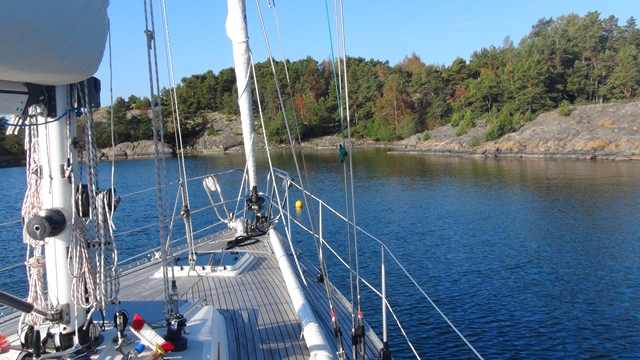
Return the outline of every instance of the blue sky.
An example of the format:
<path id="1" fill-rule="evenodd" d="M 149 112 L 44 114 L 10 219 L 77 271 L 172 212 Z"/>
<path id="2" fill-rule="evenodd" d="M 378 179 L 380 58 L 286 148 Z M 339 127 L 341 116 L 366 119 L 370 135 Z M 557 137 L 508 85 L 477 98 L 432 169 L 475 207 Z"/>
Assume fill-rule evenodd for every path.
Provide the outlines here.
<path id="1" fill-rule="evenodd" d="M 475 50 L 492 45 L 500 46 L 507 35 L 516 43 L 530 31 L 531 27 L 538 19 L 573 13 L 584 15 L 590 11 L 600 11 L 602 18 L 614 14 L 622 26 L 629 17 L 640 18 L 640 7 L 636 0 L 534 0 L 528 1 L 506 0 L 395 0 L 344 0 L 347 55 L 388 61 L 393 65 L 414 52 L 427 64 L 450 64 L 458 56 L 467 59 Z M 231 45 L 225 34 L 226 0 L 166 0 L 175 75 L 178 81 L 183 77 L 212 70 L 216 73 L 220 70 L 232 66 Z M 114 97 L 149 96 L 149 88 L 143 6 L 142 1 L 124 0 L 112 0 L 109 9 L 112 32 L 113 83 Z M 298 60 L 309 55 L 317 60 L 328 59 L 331 55 L 325 6 L 324 0 L 277 0 L 277 8 L 287 59 Z M 254 0 L 246 0 L 250 42 L 255 61 L 264 61 L 268 57 Z M 273 10 L 268 8 L 265 0 L 259 0 L 274 58 L 282 59 Z M 96 76 L 102 80 L 102 106 L 109 105 L 109 54 L 107 49 L 101 66 Z M 161 87 L 169 86 L 163 48 L 159 48 Z M 160 33 L 160 16 L 156 13 L 156 31 Z M 328 0 L 333 22 L 333 1 Z M 153 5 L 158 10 L 158 2 Z"/>

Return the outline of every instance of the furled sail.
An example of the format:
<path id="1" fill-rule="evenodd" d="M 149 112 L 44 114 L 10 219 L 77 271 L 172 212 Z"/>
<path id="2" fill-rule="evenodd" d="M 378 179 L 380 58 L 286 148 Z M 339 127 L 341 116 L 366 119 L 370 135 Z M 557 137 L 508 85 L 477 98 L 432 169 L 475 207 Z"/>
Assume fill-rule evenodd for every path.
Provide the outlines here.
<path id="1" fill-rule="evenodd" d="M 53 1 L 31 0 L 0 2 L 0 12 L 2 16 L 0 23 L 0 80 L 35 83 L 45 85 L 60 85 L 80 82 L 90 77 L 97 71 L 103 56 L 108 29 L 108 19 L 107 10 L 110 0 L 59 0 Z"/>
<path id="2" fill-rule="evenodd" d="M 248 41 L 246 18 L 246 10 L 244 0 L 228 0 L 228 14 L 226 24 L 226 28 L 227 36 L 231 39 L 233 46 L 233 53 L 239 104 L 242 124 L 242 128 L 249 179 L 250 188 L 253 189 L 257 184 L 255 169 L 254 144 L 254 128 L 252 110 L 252 96 L 250 72 L 251 60 L 251 56 Z"/>

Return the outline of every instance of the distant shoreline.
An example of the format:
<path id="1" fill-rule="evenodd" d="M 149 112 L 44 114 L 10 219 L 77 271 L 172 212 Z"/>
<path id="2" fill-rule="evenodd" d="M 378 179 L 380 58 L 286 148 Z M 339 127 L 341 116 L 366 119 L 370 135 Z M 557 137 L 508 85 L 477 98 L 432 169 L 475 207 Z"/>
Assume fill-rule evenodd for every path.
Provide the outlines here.
<path id="1" fill-rule="evenodd" d="M 555 111 L 540 114 L 536 119 L 521 126 L 516 132 L 508 134 L 495 141 L 483 142 L 487 126 L 481 120 L 463 136 L 455 136 L 456 128 L 446 125 L 430 131 L 429 140 L 422 140 L 424 134 L 417 134 L 398 142 L 380 142 L 364 139 L 351 139 L 351 145 L 356 148 L 387 148 L 392 153 L 402 153 L 420 155 L 479 157 L 490 158 L 523 158 L 600 160 L 619 161 L 640 160 L 640 103 L 636 103 L 575 106 L 569 116 L 562 116 Z M 149 158 L 153 156 L 153 143 L 149 140 L 131 143 L 123 143 L 116 146 L 116 160 Z M 228 147 L 221 147 L 214 142 L 209 146 L 198 146 L 185 149 L 185 156 L 244 152 L 244 147 L 240 142 Z M 301 144 L 304 149 L 335 149 L 347 139 L 334 135 L 310 139 Z M 0 163 L 1 168 L 25 166 L 25 159 L 8 156 L 1 156 Z M 101 150 L 101 160 L 110 160 L 111 148 Z M 166 156 L 175 156 L 175 150 L 167 145 L 164 150 Z M 288 144 L 270 145 L 270 149 L 288 149 Z M 258 151 L 265 148 L 263 144 L 257 144 Z"/>

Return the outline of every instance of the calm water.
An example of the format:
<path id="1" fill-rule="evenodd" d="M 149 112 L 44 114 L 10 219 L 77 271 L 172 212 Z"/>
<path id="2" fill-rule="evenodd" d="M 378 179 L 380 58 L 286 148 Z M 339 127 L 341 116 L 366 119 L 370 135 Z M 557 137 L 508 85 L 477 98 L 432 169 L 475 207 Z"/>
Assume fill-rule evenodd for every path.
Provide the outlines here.
<path id="1" fill-rule="evenodd" d="M 640 162 L 597 162 L 558 160 L 515 160 L 475 159 L 389 154 L 380 150 L 358 150 L 353 152 L 357 224 L 387 244 L 424 290 L 485 358 L 640 358 Z M 473 358 L 473 354 L 387 257 L 390 302 L 421 358 Z M 338 211 L 345 212 L 343 168 L 337 160 L 337 151 L 306 152 L 306 161 L 312 190 Z M 115 217 L 118 233 L 155 221 L 155 191 L 124 197 Z M 122 196 L 154 185 L 152 160 L 116 162 L 116 187 Z M 5 222 L 18 220 L 24 189 L 24 168 L 0 169 L 3 185 L 0 196 Z M 380 267 L 380 246 L 358 233 L 360 271 L 376 288 L 381 282 L 374 275 Z M 231 154 L 187 159 L 190 177 L 242 165 L 242 156 Z M 0 226 L 0 241 L 5 247 L 0 267 L 16 264 L 24 259 L 19 224 Z M 139 249 L 157 246 L 156 231 L 152 228 L 117 237 L 121 258 L 132 256 Z M 330 228 L 331 216 L 324 213 L 326 240 L 343 254 L 347 253 L 347 234 L 344 225 Z M 0 288 L 24 296 L 27 292 L 17 279 L 25 279 L 23 268 L 0 273 Z M 396 326 L 390 326 L 390 341 L 395 358 L 406 358 L 412 356 Z M 378 323 L 380 301 L 362 289 L 364 316 L 374 324 Z M 350 298 L 349 274 L 330 259 L 330 278 Z M 208 204 L 199 182 L 189 184 L 193 210 Z M 274 166 L 291 172 L 297 178 L 290 155 L 274 154 Z M 311 238 L 305 235 L 296 245 L 311 259 L 316 257 Z M 211 221 L 213 214 L 210 210 L 194 216 L 194 229 Z M 109 164 L 101 163 L 101 186 L 109 186 Z M 168 192 L 172 203 L 176 193 L 173 185 Z M 305 223 L 306 212 L 294 216 Z M 173 172 L 177 163 L 170 161 L 167 168 Z M 180 237 L 182 229 L 178 222 L 175 237 Z M 266 169 L 266 159 L 260 159 L 260 169 Z M 293 202 L 302 197 L 292 193 Z"/>

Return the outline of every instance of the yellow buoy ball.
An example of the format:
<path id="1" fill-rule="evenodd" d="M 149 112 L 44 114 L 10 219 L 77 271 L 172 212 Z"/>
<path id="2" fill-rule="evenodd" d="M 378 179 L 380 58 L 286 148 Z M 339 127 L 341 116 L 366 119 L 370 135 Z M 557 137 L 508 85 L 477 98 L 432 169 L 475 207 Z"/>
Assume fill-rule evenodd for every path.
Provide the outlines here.
<path id="1" fill-rule="evenodd" d="M 302 201 L 298 200 L 299 201 L 296 201 L 295 205 L 296 209 L 301 209 L 303 205 Z"/>

